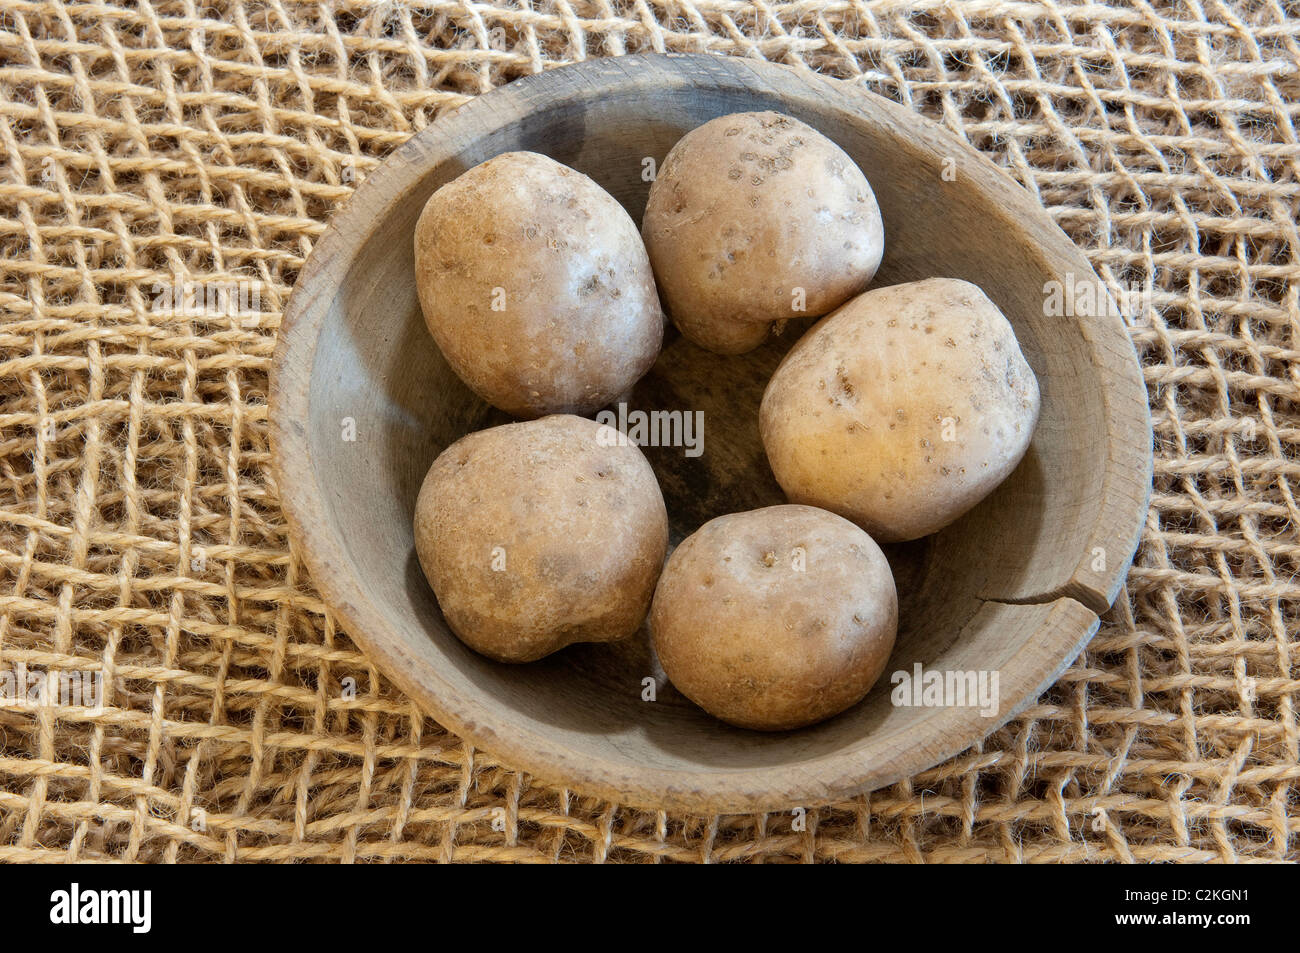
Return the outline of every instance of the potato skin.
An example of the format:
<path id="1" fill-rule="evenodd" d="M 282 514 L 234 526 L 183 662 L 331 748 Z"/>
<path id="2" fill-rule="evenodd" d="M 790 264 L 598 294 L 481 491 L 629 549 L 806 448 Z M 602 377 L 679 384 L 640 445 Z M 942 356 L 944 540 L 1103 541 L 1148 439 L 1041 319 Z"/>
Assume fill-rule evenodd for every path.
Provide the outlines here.
<path id="1" fill-rule="evenodd" d="M 934 278 L 865 292 L 816 324 L 790 351 L 768 383 L 760 408 L 760 433 L 774 474 L 790 500 L 826 508 L 852 520 L 881 542 L 909 540 L 933 533 L 966 513 L 1011 474 L 1027 450 L 1039 413 L 1040 391 L 1008 321 L 977 285 L 956 279 Z"/>
<path id="2" fill-rule="evenodd" d="M 842 149 L 807 124 L 771 111 L 733 114 L 717 118 L 689 132 L 670 150 L 651 188 L 641 230 L 661 293 L 672 320 L 687 338 L 709 350 L 726 354 L 742 354 L 764 342 L 773 321 L 821 316 L 864 289 L 878 269 L 885 238 L 879 208 L 867 178 Z M 804 310 L 795 310 L 795 288 L 805 291 Z"/>
<path id="3" fill-rule="evenodd" d="M 500 155 L 472 168 L 436 191 L 426 203 L 415 230 L 415 258 L 418 294 L 429 330 L 452 368 L 481 398 L 516 417 L 533 418 L 552 413 L 591 413 L 625 393 L 652 365 L 661 347 L 665 322 L 647 255 L 634 222 L 616 200 L 585 175 L 536 153 L 514 152 Z"/>
<path id="4" fill-rule="evenodd" d="M 534 421 L 504 425 L 472 433 L 450 445 L 432 464 L 417 499 L 414 525 L 417 555 L 450 627 L 463 642 L 482 654 L 503 662 L 531 662 L 575 642 L 610 642 L 633 634 L 644 621 L 667 550 L 668 524 L 664 501 L 654 473 L 637 445 L 602 446 L 600 425 L 588 419 L 567 415 L 553 415 Z"/>
<path id="5" fill-rule="evenodd" d="M 649 614 L 653 645 L 668 678 L 677 689 L 709 713 L 735 726 L 768 731 L 794 729 L 830 717 L 858 703 L 882 674 L 895 641 L 898 615 L 897 598 L 890 567 L 876 542 L 852 523 L 823 510 L 799 505 L 781 505 L 722 516 L 707 523 L 680 544 L 667 561 Z M 803 570 L 795 568 L 801 550 Z"/>

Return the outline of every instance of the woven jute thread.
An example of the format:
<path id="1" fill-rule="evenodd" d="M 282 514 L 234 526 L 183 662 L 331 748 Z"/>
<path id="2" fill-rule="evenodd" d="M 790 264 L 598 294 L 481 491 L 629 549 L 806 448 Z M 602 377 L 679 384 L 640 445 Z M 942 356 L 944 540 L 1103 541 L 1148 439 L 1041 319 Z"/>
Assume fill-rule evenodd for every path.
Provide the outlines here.
<path id="1" fill-rule="evenodd" d="M 0 1 L 0 669 L 106 674 L 102 707 L 22 701 L 0 707 L 0 857 L 7 860 L 252 861 L 1203 861 L 1296 860 L 1299 829 L 1300 407 L 1300 20 L 1280 2 L 1174 4 L 589 2 L 515 4 L 270 2 L 72 4 Z M 1142 546 L 1124 592 L 1086 652 L 1040 700 L 980 746 L 897 786 L 802 815 L 690 817 L 638 811 L 541 785 L 465 745 L 391 688 L 334 622 L 289 543 L 267 459 L 267 370 L 282 306 L 329 214 L 388 152 L 451 108 L 517 77 L 579 59 L 651 50 L 761 57 L 862 86 L 939 121 L 998 162 L 1039 199 L 1115 291 L 1142 290 L 1130 330 L 1145 369 L 1156 433 L 1155 488 Z M 253 313 L 163 307 L 189 281 L 256 294 Z"/>

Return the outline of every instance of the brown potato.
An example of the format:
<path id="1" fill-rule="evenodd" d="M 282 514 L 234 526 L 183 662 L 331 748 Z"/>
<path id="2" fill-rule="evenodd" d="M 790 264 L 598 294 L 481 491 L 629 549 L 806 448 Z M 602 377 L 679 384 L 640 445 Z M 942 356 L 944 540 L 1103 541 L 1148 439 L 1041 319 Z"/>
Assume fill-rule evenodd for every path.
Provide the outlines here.
<path id="1" fill-rule="evenodd" d="M 450 627 L 468 646 L 505 663 L 533 661 L 575 642 L 610 642 L 633 634 L 644 621 L 667 550 L 668 526 L 665 505 L 653 471 L 636 444 L 609 445 L 596 422 L 567 414 L 500 426 L 472 433 L 453 443 L 432 464 L 417 499 L 414 527 L 417 555 Z"/>
<path id="2" fill-rule="evenodd" d="M 934 278 L 865 292 L 814 326 L 790 351 L 768 383 L 760 408 L 760 432 L 772 470 L 790 501 L 823 507 L 854 521 L 880 542 L 910 540 L 935 532 L 972 508 L 1013 471 L 1027 450 L 1038 417 L 1040 398 L 1037 381 L 1021 352 L 1011 325 L 977 285 L 956 279 Z"/>
<path id="3" fill-rule="evenodd" d="M 808 506 L 780 505 L 715 518 L 682 542 L 667 561 L 649 614 L 653 645 L 668 678 L 679 691 L 712 715 L 739 727 L 767 730 L 789 730 L 823 720 L 857 703 L 880 677 L 895 642 L 898 615 L 896 591 L 890 568 L 880 548 L 864 531 L 834 514 Z"/>
<path id="4" fill-rule="evenodd" d="M 416 225 L 415 254 L 418 294 L 428 328 L 451 367 L 484 400 L 517 417 L 531 418 L 551 413 L 591 413 L 622 395 L 652 366 L 661 346 L 665 323 L 646 252 L 634 223 L 615 199 L 586 176 L 535 152 L 504 153 L 467 171 L 431 195 Z"/>
<path id="5" fill-rule="evenodd" d="M 708 350 L 733 355 L 753 349 L 766 339 L 773 321 L 823 315 L 866 287 L 881 262 L 885 235 L 878 205 L 866 177 L 842 149 L 807 124 L 772 111 L 721 116 L 689 132 L 669 152 L 652 185 L 641 229 L 659 287 L 672 320 L 687 338 Z"/>

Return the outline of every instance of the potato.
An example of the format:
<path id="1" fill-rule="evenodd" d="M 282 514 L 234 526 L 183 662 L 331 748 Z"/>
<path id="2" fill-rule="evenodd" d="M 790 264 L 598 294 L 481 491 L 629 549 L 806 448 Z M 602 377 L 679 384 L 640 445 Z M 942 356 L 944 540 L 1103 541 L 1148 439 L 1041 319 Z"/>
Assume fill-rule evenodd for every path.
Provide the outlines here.
<path id="1" fill-rule="evenodd" d="M 809 506 L 781 505 L 718 517 L 684 540 L 667 561 L 649 614 L 653 645 L 665 673 L 676 688 L 709 713 L 736 726 L 764 730 L 792 729 L 825 719 L 857 703 L 880 677 L 895 642 L 898 610 L 893 575 L 882 551 L 864 531 L 834 514 Z"/>
<path id="2" fill-rule="evenodd" d="M 879 207 L 866 177 L 842 149 L 805 123 L 775 112 L 752 112 L 721 116 L 689 132 L 670 150 L 651 187 L 642 230 L 659 288 L 672 320 L 686 337 L 707 350 L 734 355 L 753 349 L 767 337 L 772 321 L 823 315 L 866 287 L 882 259 L 884 236 Z"/>
<path id="3" fill-rule="evenodd" d="M 1007 319 L 976 285 L 951 278 L 932 279 L 867 291 L 818 323 L 792 348 L 769 381 L 760 406 L 760 433 L 773 472 L 790 501 L 819 506 L 852 520 L 881 542 L 910 540 L 935 532 L 972 508 L 1013 471 L 1027 450 L 1039 414 L 1040 391 Z"/>
<path id="4" fill-rule="evenodd" d="M 428 328 L 453 370 L 480 398 L 517 417 L 531 418 L 553 413 L 591 413 L 626 392 L 653 364 L 661 346 L 665 323 L 648 258 L 635 224 L 617 201 L 588 177 L 540 154 L 512 151 L 475 166 L 432 194 L 415 227 L 415 254 L 418 294 Z"/>
<path id="5" fill-rule="evenodd" d="M 505 662 L 531 662 L 572 643 L 613 641 L 633 634 L 644 621 L 665 556 L 668 539 L 667 513 L 655 475 L 636 444 L 612 445 L 599 437 L 602 427 L 589 419 L 555 414 L 535 421 L 503 425 L 469 434 L 448 447 L 432 464 L 417 498 L 414 526 L 417 555 L 449 626 L 462 641 L 484 655 Z"/>

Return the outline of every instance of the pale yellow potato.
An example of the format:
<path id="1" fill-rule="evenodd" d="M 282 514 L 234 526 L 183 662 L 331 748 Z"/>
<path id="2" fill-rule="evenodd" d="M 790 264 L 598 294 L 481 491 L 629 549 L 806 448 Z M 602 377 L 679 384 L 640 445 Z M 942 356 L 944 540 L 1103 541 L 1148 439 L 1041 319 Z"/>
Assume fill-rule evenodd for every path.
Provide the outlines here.
<path id="1" fill-rule="evenodd" d="M 431 195 L 416 225 L 415 260 L 418 294 L 428 328 L 451 367 L 472 390 L 489 403 L 517 417 L 530 418 L 552 413 L 591 413 L 623 394 L 652 366 L 661 346 L 665 322 L 646 252 L 634 222 L 614 198 L 586 176 L 538 153 L 503 153 L 467 171 Z"/>
<path id="2" fill-rule="evenodd" d="M 781 505 L 722 516 L 707 523 L 680 544 L 667 561 L 649 614 L 653 645 L 665 673 L 676 688 L 710 714 L 736 726 L 762 730 L 789 730 L 828 718 L 858 703 L 882 674 L 895 641 L 898 615 L 895 584 L 884 554 L 870 536 L 850 522 L 824 510 L 801 505 Z"/>
<path id="3" fill-rule="evenodd" d="M 867 178 L 842 149 L 807 124 L 775 112 L 748 112 L 719 117 L 689 132 L 670 150 L 651 187 L 641 229 L 664 304 L 683 336 L 709 350 L 726 354 L 744 353 L 762 343 L 777 320 L 822 316 L 865 288 L 875 273 L 883 255 L 884 233 L 879 208 Z"/>
<path id="4" fill-rule="evenodd" d="M 602 426 L 586 418 L 555 414 L 538 420 L 495 427 L 466 435 L 440 454 L 427 474 L 417 500 L 414 525 L 417 555 L 449 626 L 462 641 L 484 655 L 505 662 L 534 661 L 572 643 L 614 641 L 633 634 L 644 621 L 669 543 L 667 513 L 656 477 L 636 444 L 619 446 L 601 438 Z"/>
<path id="5" fill-rule="evenodd" d="M 909 540 L 933 533 L 957 519 L 990 493 L 1015 469 L 1027 450 L 1040 412 L 1038 381 L 1023 356 L 1010 323 L 977 285 L 956 279 L 936 278 L 866 291 L 818 323 L 797 342 L 769 381 L 760 408 L 760 433 L 772 470 L 790 501 L 823 507 L 854 521 L 880 542 Z"/>

